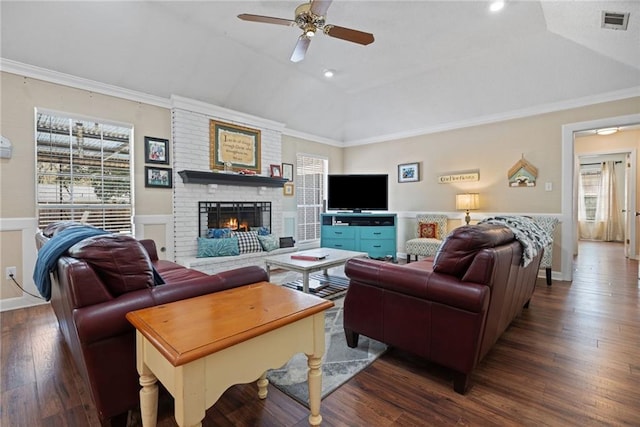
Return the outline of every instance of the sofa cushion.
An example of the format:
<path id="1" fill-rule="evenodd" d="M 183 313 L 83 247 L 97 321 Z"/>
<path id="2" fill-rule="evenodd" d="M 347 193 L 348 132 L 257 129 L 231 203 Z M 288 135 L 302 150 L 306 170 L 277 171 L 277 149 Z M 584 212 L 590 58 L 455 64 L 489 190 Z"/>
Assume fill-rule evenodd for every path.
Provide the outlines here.
<path id="1" fill-rule="evenodd" d="M 198 258 L 209 257 L 215 257 L 237 255 L 241 252 L 239 252 L 238 238 L 234 236 L 227 238 L 198 238 L 198 245 L 197 256 Z"/>
<path id="2" fill-rule="evenodd" d="M 433 222 L 429 222 L 423 223 L 422 222 L 418 224 L 418 238 L 425 238 L 440 239 L 440 236 L 438 234 L 438 227 L 437 223 Z"/>
<path id="3" fill-rule="evenodd" d="M 128 292 L 154 286 L 154 280 L 152 264 L 148 254 L 142 245 L 132 236 L 111 234 L 113 235 L 101 235 L 85 239 L 71 247 L 69 251 L 70 256 L 83 260 L 90 264 L 110 292 L 115 296 L 121 295 Z"/>
<path id="4" fill-rule="evenodd" d="M 246 232 L 233 232 L 231 236 L 236 236 L 238 239 L 239 252 L 241 253 L 262 252 L 262 247 L 258 239 L 258 235 L 256 231 L 248 231 Z"/>
<path id="5" fill-rule="evenodd" d="M 448 235 L 439 249 L 435 257 L 433 268 L 435 272 L 453 275 L 461 279 L 473 261 L 477 253 L 485 248 L 489 248 L 508 243 L 514 240 L 514 236 L 511 230 L 505 226 L 486 224 L 477 224 L 479 225 L 464 226 L 456 228 Z"/>
<path id="6" fill-rule="evenodd" d="M 279 239 L 272 235 L 258 235 L 258 239 L 261 245 L 263 250 L 269 252 L 279 248 Z"/>

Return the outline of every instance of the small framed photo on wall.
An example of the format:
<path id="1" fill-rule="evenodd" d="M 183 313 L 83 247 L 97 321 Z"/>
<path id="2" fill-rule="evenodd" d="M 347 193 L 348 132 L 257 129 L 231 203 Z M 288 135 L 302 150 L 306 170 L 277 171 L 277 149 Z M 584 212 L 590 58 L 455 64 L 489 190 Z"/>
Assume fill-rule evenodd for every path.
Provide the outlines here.
<path id="1" fill-rule="evenodd" d="M 271 164 L 270 167 L 270 175 L 271 177 L 280 178 L 282 177 L 281 169 L 280 165 L 275 164 Z"/>
<path id="2" fill-rule="evenodd" d="M 419 163 L 409 163 L 407 164 L 402 164 L 398 165 L 398 183 L 411 182 L 415 182 L 419 181 Z"/>
<path id="3" fill-rule="evenodd" d="M 289 181 L 293 181 L 293 164 L 287 163 L 282 163 L 282 178 L 286 179 Z"/>
<path id="4" fill-rule="evenodd" d="M 158 168 L 145 166 L 145 187 L 168 188 L 172 188 L 172 168 Z"/>
<path id="5" fill-rule="evenodd" d="M 156 138 L 145 136 L 145 163 L 169 164 L 169 140 L 165 139 Z"/>
<path id="6" fill-rule="evenodd" d="M 289 182 L 290 183 L 285 183 L 283 187 L 283 195 L 289 197 L 295 196 L 294 195 L 294 184 Z"/>

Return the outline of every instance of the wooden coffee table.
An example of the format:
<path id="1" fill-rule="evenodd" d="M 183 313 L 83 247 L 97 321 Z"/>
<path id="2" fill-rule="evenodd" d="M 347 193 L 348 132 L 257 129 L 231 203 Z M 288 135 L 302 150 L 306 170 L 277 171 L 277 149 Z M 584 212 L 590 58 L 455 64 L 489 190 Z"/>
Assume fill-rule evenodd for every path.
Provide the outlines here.
<path id="1" fill-rule="evenodd" d="M 307 251 L 301 251 L 273 256 L 265 258 L 266 271 L 270 276 L 270 271 L 272 267 L 276 267 L 297 272 L 302 273 L 303 277 L 303 292 L 309 293 L 309 277 L 310 273 L 322 270 L 327 274 L 327 269 L 345 264 L 350 258 L 362 257 L 369 256 L 366 252 L 351 251 L 331 248 L 321 248 L 322 251 L 327 253 L 327 257 L 321 260 L 313 261 L 306 260 L 292 259 L 291 255 L 303 255 L 306 253 L 317 253 L 320 249 L 315 249 Z"/>
<path id="2" fill-rule="evenodd" d="M 137 367 L 142 388 L 140 392 L 142 422 L 145 427 L 157 425 L 158 379 L 175 398 L 175 417 L 179 426 L 200 426 L 206 412 L 230 385 L 252 382 L 257 379 L 258 396 L 263 399 L 267 396 L 266 370 L 283 366 L 294 354 L 302 352 L 307 355 L 310 416 L 309 425 L 320 425 L 322 418 L 320 414 L 321 380 L 321 361 L 325 348 L 324 311 L 333 306 L 333 302 L 267 282 L 261 282 L 203 296 L 130 312 L 125 316 L 136 327 L 137 353 Z"/>

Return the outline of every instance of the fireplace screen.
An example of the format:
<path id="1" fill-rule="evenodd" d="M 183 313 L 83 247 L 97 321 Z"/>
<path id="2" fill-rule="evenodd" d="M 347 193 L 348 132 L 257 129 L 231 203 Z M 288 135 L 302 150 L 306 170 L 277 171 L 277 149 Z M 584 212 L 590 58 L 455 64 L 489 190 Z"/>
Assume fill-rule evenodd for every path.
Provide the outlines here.
<path id="1" fill-rule="evenodd" d="M 201 201 L 199 204 L 199 237 L 207 237 L 207 230 L 213 228 L 229 228 L 233 231 L 247 231 L 261 227 L 265 227 L 271 230 L 271 202 L 205 202 Z"/>

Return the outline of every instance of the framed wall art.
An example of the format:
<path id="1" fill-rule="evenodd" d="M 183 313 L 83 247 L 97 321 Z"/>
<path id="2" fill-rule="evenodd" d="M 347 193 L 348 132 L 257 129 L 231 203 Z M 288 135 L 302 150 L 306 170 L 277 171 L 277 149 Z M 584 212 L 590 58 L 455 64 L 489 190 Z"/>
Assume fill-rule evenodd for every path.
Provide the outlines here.
<path id="1" fill-rule="evenodd" d="M 261 169 L 261 130 L 210 120 L 210 168 L 213 170 L 218 169 L 225 170 L 225 164 L 230 163 L 232 169 L 242 169 L 251 170 L 260 173 Z"/>
<path id="2" fill-rule="evenodd" d="M 419 181 L 419 163 L 408 163 L 406 164 L 402 164 L 398 165 L 398 183 L 411 182 L 415 182 Z"/>
<path id="3" fill-rule="evenodd" d="M 145 163 L 165 164 L 169 164 L 169 139 L 163 139 L 146 136 L 144 137 L 145 145 Z"/>
<path id="4" fill-rule="evenodd" d="M 270 176 L 272 177 L 281 178 L 282 176 L 281 169 L 280 165 L 272 164 L 270 166 Z"/>
<path id="5" fill-rule="evenodd" d="M 285 183 L 283 187 L 283 195 L 289 197 L 294 196 L 294 184 L 289 182 L 290 183 Z"/>
<path id="6" fill-rule="evenodd" d="M 145 169 L 145 187 L 168 188 L 172 188 L 172 168 L 158 168 L 146 166 Z"/>
<path id="7" fill-rule="evenodd" d="M 289 181 L 293 181 L 293 164 L 287 163 L 282 163 L 282 178 L 289 180 Z"/>

